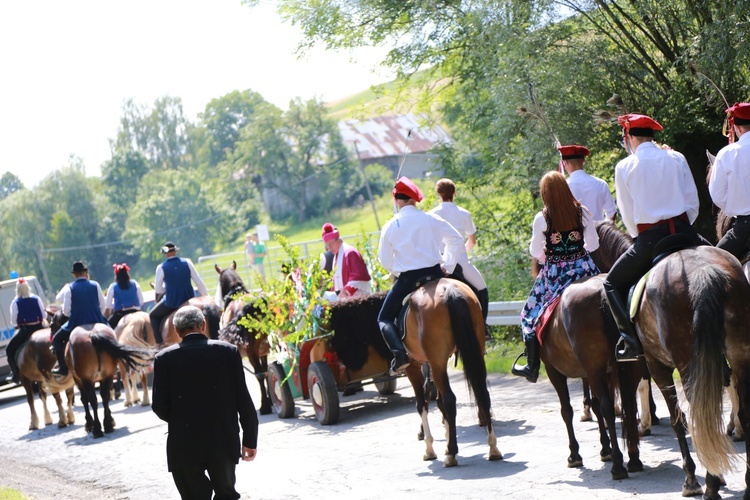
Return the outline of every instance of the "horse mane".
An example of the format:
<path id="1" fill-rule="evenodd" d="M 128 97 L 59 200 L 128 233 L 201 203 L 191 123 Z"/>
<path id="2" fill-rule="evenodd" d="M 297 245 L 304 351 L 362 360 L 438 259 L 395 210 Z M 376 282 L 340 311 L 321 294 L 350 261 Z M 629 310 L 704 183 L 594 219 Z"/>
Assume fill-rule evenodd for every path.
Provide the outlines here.
<path id="1" fill-rule="evenodd" d="M 599 248 L 591 254 L 594 261 L 602 272 L 608 272 L 614 263 L 633 243 L 632 237 L 622 231 L 611 221 L 607 220 L 596 222 L 596 229 L 599 239 Z"/>
<path id="2" fill-rule="evenodd" d="M 723 210 L 720 210 L 717 216 L 715 228 L 717 240 L 721 240 L 724 235 L 728 232 L 731 227 L 732 220 L 733 218 L 726 215 Z"/>
<path id="3" fill-rule="evenodd" d="M 256 318 L 263 314 L 261 307 L 257 306 L 254 300 L 243 303 L 241 311 L 232 318 L 219 332 L 218 339 L 239 346 L 243 345 L 248 346 L 255 342 L 255 336 L 246 328 L 237 323 L 239 320 L 247 316 Z"/>
<path id="4" fill-rule="evenodd" d="M 383 358 L 388 359 L 392 356 L 383 339 L 378 323 L 377 318 L 388 292 L 380 292 L 375 294 L 357 296 L 337 301 L 331 304 L 328 326 L 334 333 L 331 339 L 331 346 L 344 365 L 351 370 L 357 370 L 363 367 L 368 357 L 368 346 L 372 346 Z"/>

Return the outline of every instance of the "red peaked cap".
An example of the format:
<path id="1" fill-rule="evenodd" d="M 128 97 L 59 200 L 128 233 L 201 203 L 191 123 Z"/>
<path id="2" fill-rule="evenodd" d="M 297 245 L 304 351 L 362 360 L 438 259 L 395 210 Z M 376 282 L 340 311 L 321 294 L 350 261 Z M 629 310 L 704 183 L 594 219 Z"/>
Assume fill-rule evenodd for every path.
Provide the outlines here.
<path id="1" fill-rule="evenodd" d="M 412 199 L 416 200 L 418 202 L 422 201 L 423 195 L 419 188 L 408 178 L 403 175 L 396 183 L 392 192 L 393 196 L 398 194 L 402 194 L 407 196 Z"/>
<path id="2" fill-rule="evenodd" d="M 625 130 L 625 132 L 635 136 L 653 136 L 653 131 L 661 131 L 663 128 L 658 122 L 649 116 L 637 114 L 628 114 L 617 117 L 620 124 Z"/>
<path id="3" fill-rule="evenodd" d="M 725 111 L 729 116 L 733 117 L 736 124 L 741 125 L 750 123 L 750 103 L 736 103 Z"/>
<path id="4" fill-rule="evenodd" d="M 590 155 L 589 149 L 583 146 L 577 145 L 565 145 L 557 148 L 560 153 L 563 160 L 566 160 L 580 158 L 584 158 Z"/>
<path id="5" fill-rule="evenodd" d="M 325 223 L 322 228 L 322 237 L 323 241 L 327 243 L 327 242 L 332 241 L 336 239 L 340 236 L 337 228 L 330 223 Z"/>

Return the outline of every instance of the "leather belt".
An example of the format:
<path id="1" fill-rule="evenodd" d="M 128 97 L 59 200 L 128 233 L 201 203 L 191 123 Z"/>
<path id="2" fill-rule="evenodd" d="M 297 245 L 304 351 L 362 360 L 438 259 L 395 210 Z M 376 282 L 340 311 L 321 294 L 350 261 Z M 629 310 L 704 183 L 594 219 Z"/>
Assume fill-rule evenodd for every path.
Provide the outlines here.
<path id="1" fill-rule="evenodd" d="M 637 229 L 639 234 L 643 232 L 658 226 L 665 225 L 669 225 L 670 234 L 675 234 L 676 230 L 674 224 L 675 221 L 679 220 L 689 222 L 689 219 L 686 213 L 683 213 L 677 216 L 667 219 L 661 220 L 653 223 L 649 223 L 637 224 Z"/>

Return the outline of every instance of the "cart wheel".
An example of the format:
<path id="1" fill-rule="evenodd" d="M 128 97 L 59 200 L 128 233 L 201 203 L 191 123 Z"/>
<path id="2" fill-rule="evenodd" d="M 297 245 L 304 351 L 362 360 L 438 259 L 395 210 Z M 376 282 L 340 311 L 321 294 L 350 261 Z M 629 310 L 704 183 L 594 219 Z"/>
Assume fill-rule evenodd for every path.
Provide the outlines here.
<path id="1" fill-rule="evenodd" d="M 379 394 L 384 395 L 389 395 L 394 393 L 396 389 L 397 385 L 397 378 L 391 378 L 384 380 L 380 381 L 376 381 L 374 385 L 379 393 Z"/>
<path id="2" fill-rule="evenodd" d="M 294 417 L 295 409 L 294 401 L 288 381 L 284 381 L 286 375 L 282 366 L 278 363 L 274 362 L 269 367 L 267 374 L 267 378 L 268 386 L 273 407 L 279 418 L 284 419 Z"/>
<path id="3" fill-rule="evenodd" d="M 325 361 L 316 361 L 309 366 L 308 373 L 308 385 L 310 394 L 310 398 L 318 420 L 323 425 L 329 425 L 334 424 L 338 421 L 339 415 L 339 404 L 338 389 L 332 373 Z"/>

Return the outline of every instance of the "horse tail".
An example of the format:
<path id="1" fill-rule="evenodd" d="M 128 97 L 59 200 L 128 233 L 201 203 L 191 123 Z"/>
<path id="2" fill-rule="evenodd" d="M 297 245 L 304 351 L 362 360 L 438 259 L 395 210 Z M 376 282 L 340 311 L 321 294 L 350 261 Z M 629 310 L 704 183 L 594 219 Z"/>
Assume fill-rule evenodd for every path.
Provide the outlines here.
<path id="1" fill-rule="evenodd" d="M 709 265 L 697 269 L 690 278 L 689 287 L 689 296 L 693 310 L 693 332 L 694 338 L 692 360 L 688 370 L 687 379 L 683 381 L 684 390 L 690 406 L 690 430 L 695 449 L 700 461 L 710 473 L 717 476 L 730 471 L 733 467 L 734 446 L 723 430 L 722 410 L 724 351 L 726 331 L 724 305 L 728 297 L 730 280 L 722 269 L 714 265 Z"/>
<path id="2" fill-rule="evenodd" d="M 111 335 L 95 332 L 90 335 L 91 342 L 97 354 L 104 352 L 110 355 L 116 360 L 120 360 L 125 364 L 128 369 L 135 370 L 139 367 L 147 364 L 151 357 L 151 351 L 137 347 L 120 344 Z"/>
<path id="3" fill-rule="evenodd" d="M 215 340 L 219 338 L 221 311 L 220 307 L 214 303 L 203 305 L 202 311 L 207 322 L 209 337 Z"/>
<path id="4" fill-rule="evenodd" d="M 476 334 L 469 302 L 466 297 L 457 286 L 447 286 L 445 290 L 445 299 L 449 314 L 455 343 L 462 362 L 465 376 L 470 390 L 474 393 L 480 413 L 489 420 L 491 404 L 487 385 L 487 375 L 483 352 Z"/>

